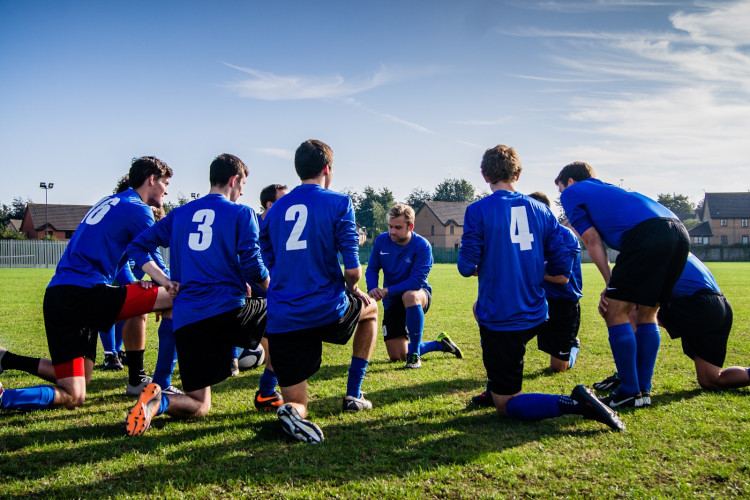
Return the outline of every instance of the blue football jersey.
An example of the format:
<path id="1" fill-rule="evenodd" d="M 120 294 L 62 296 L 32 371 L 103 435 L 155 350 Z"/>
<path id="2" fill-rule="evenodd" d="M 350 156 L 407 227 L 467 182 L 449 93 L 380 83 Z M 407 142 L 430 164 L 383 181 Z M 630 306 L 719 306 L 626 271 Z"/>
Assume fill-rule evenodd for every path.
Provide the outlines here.
<path id="1" fill-rule="evenodd" d="M 687 260 L 685 267 L 673 290 L 673 296 L 676 297 L 690 296 L 701 290 L 709 289 L 721 294 L 721 291 L 714 277 L 708 269 L 694 254 L 690 253 Z"/>
<path id="2" fill-rule="evenodd" d="M 128 244 L 139 234 L 154 223 L 154 216 L 151 208 L 143 202 L 137 192 L 131 188 L 121 193 L 105 197 L 90 209 L 74 233 L 59 263 L 49 286 L 64 285 L 73 285 L 89 287 L 99 284 L 111 284 L 115 279 L 117 273 L 127 262 L 125 251 Z"/>
<path id="3" fill-rule="evenodd" d="M 545 261 L 549 275 L 566 275 L 570 274 L 575 253 L 570 246 L 565 244 L 562 228 L 547 206 L 518 192 L 499 190 L 468 206 L 465 215 L 462 242 L 459 252 L 458 269 L 463 276 L 470 276 L 478 269 L 478 296 L 476 313 L 479 324 L 493 331 L 525 330 L 546 321 L 548 309 L 542 284 L 545 272 Z"/>
<path id="4" fill-rule="evenodd" d="M 246 283 L 263 281 L 269 276 L 260 255 L 257 217 L 252 208 L 232 202 L 220 194 L 209 194 L 170 211 L 165 218 L 138 236 L 128 248 L 128 254 L 132 256 L 139 268 L 152 259 L 150 254 L 157 246 L 170 247 L 170 267 L 171 279 L 180 283 L 180 289 L 173 303 L 173 320 L 175 329 L 244 305 L 246 293 Z"/>
<path id="5" fill-rule="evenodd" d="M 433 264 L 432 248 L 428 241 L 421 236 L 413 232 L 410 241 L 405 245 L 401 245 L 392 241 L 388 232 L 379 235 L 375 240 L 365 275 L 368 291 L 378 287 L 380 269 L 383 271 L 383 288 L 388 288 L 389 294 L 382 300 L 385 308 L 390 307 L 392 297 L 396 297 L 409 290 L 418 290 L 424 288 L 431 292 L 427 278 Z"/>
<path id="6" fill-rule="evenodd" d="M 306 329 L 329 324 L 341 318 L 346 310 L 348 302 L 345 295 L 345 282 L 338 257 L 340 253 L 345 269 L 359 268 L 359 248 L 353 206 L 348 196 L 328 190 L 314 184 L 301 184 L 275 202 L 268 211 L 261 233 L 261 244 L 271 275 L 267 300 L 268 310 L 267 333 L 271 334 Z"/>
<path id="7" fill-rule="evenodd" d="M 595 178 L 591 178 L 576 183 L 564 189 L 560 199 L 567 217 L 574 228 L 581 235 L 591 227 L 595 227 L 606 244 L 613 249 L 621 250 L 621 246 L 623 234 L 641 222 L 654 218 L 677 218 L 671 211 L 657 202 L 645 196 L 635 192 L 630 192 L 613 185 L 605 183 Z"/>
<path id="8" fill-rule="evenodd" d="M 563 285 L 546 281 L 541 282 L 547 298 L 558 300 L 578 301 L 583 296 L 582 291 L 582 277 L 580 255 L 581 247 L 578 238 L 574 232 L 565 226 L 561 226 L 565 242 L 574 252 L 574 259 L 568 283 Z"/>

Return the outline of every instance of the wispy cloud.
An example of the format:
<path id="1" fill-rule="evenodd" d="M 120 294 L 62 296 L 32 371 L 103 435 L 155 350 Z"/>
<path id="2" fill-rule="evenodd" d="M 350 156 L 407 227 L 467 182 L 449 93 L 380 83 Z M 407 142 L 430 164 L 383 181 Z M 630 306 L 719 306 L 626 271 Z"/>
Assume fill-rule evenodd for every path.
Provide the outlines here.
<path id="1" fill-rule="evenodd" d="M 560 39 L 569 39 L 570 44 L 556 43 L 551 59 L 559 70 L 549 77 L 560 88 L 566 80 L 585 79 L 579 84 L 571 84 L 578 96 L 568 101 L 569 111 L 562 116 L 567 122 L 585 130 L 591 141 L 584 145 L 572 144 L 559 154 L 570 159 L 600 162 L 610 169 L 646 186 L 658 181 L 663 187 L 678 178 L 684 180 L 686 169 L 693 167 L 702 172 L 719 167 L 722 177 L 737 180 L 739 186 L 747 187 L 746 173 L 750 149 L 747 133 L 750 128 L 750 31 L 744 26 L 750 17 L 750 1 L 710 2 L 681 3 L 681 8 L 694 10 L 688 14 L 683 10 L 669 16 L 673 30 L 650 33 L 556 33 Z M 710 176 L 691 179 L 696 185 L 708 185 Z"/>
<path id="2" fill-rule="evenodd" d="M 470 126 L 492 126 L 504 124 L 509 122 L 514 118 L 509 116 L 490 120 L 486 120 L 474 119 L 454 121 L 450 122 L 457 125 Z"/>
<path id="3" fill-rule="evenodd" d="M 223 64 L 251 76 L 253 78 L 227 83 L 223 86 L 236 92 L 242 97 L 273 101 L 278 100 L 323 99 L 347 97 L 381 86 L 391 81 L 392 77 L 384 67 L 370 77 L 350 80 L 338 75 L 321 76 L 291 75 L 283 76 L 250 68 L 246 68 L 227 63 Z"/>
<path id="4" fill-rule="evenodd" d="M 420 132 L 432 134 L 433 131 L 421 125 L 395 116 L 387 113 L 375 110 L 352 98 L 347 98 L 345 102 L 366 112 L 390 121 L 407 127 Z"/>
<path id="5" fill-rule="evenodd" d="M 294 157 L 294 151 L 276 148 L 255 148 L 254 151 L 270 156 L 286 160 L 292 160 Z"/>

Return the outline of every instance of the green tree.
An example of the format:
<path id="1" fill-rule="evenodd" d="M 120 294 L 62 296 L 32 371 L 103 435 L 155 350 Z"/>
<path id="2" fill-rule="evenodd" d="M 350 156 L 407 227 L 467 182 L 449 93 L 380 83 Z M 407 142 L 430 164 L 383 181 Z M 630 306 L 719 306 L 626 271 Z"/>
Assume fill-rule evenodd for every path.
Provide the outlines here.
<path id="1" fill-rule="evenodd" d="M 671 194 L 666 193 L 664 194 L 659 194 L 657 198 L 658 202 L 670 210 L 681 219 L 693 218 L 695 211 L 696 205 L 690 201 L 689 197 L 685 195 L 673 193 Z"/>
<path id="2" fill-rule="evenodd" d="M 406 204 L 410 205 L 416 212 L 421 207 L 424 202 L 432 200 L 432 195 L 429 191 L 419 188 L 414 188 L 410 193 L 406 200 Z"/>
<path id="3" fill-rule="evenodd" d="M 177 197 L 177 203 L 171 202 L 165 202 L 163 206 L 165 214 L 170 212 L 173 209 L 179 206 L 185 205 L 189 201 L 185 195 L 182 192 L 178 192 Z"/>
<path id="4" fill-rule="evenodd" d="M 369 186 L 366 186 L 363 193 L 359 198 L 359 203 L 355 206 L 357 223 L 364 227 L 367 231 L 368 238 L 372 239 L 381 233 L 387 230 L 386 214 L 395 203 L 395 199 L 392 192 L 387 188 L 382 188 L 378 191 Z"/>
<path id="5" fill-rule="evenodd" d="M 443 180 L 436 188 L 432 200 L 434 201 L 457 202 L 472 202 L 475 198 L 475 188 L 467 181 L 463 179 L 454 179 L 450 178 Z"/>

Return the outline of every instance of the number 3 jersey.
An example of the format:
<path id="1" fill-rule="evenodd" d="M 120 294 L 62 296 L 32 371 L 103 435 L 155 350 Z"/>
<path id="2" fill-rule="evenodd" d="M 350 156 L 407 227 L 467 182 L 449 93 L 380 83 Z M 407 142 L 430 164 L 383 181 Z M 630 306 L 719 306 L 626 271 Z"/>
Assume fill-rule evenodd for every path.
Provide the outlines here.
<path id="1" fill-rule="evenodd" d="M 261 243 L 271 276 L 267 299 L 268 310 L 267 333 L 271 334 L 306 329 L 329 324 L 341 318 L 346 310 L 348 303 L 345 293 L 345 283 L 338 257 L 341 256 L 345 269 L 359 268 L 358 240 L 353 207 L 349 196 L 327 190 L 316 184 L 301 184 L 275 202 L 266 215 L 261 233 Z"/>
<path id="2" fill-rule="evenodd" d="M 59 263 L 49 286 L 66 285 L 73 285 L 85 287 L 92 287 L 99 284 L 112 284 L 117 272 L 127 261 L 125 254 L 126 246 L 141 232 L 154 224 L 154 216 L 151 208 L 141 200 L 140 196 L 131 188 L 121 193 L 105 197 L 90 209 L 74 233 Z"/>
<path id="3" fill-rule="evenodd" d="M 478 274 L 478 296 L 476 314 L 479 324 L 493 331 L 526 330 L 547 320 L 548 309 L 542 284 L 544 277 L 546 260 L 548 273 L 552 275 L 566 275 L 570 273 L 576 249 L 563 238 L 563 229 L 547 206 L 517 192 L 500 190 L 468 206 L 465 215 L 461 247 L 459 251 L 458 268 L 462 275 L 470 277 L 477 268 Z"/>
<path id="4" fill-rule="evenodd" d="M 152 259 L 149 253 L 158 246 L 170 247 L 170 279 L 180 283 L 180 290 L 173 302 L 174 312 L 174 330 L 189 324 L 242 306 L 245 301 L 246 283 L 265 281 L 269 274 L 261 258 L 258 236 L 258 223 L 256 214 L 250 207 L 232 202 L 220 194 L 210 194 L 169 211 L 166 217 L 139 235 L 127 249 L 139 268 Z"/>

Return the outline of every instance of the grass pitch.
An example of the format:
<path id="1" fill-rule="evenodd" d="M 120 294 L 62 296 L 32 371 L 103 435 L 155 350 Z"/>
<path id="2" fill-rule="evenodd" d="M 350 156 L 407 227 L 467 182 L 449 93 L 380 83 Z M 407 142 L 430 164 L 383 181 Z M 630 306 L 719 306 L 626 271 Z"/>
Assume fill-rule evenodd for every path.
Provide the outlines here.
<path id="1" fill-rule="evenodd" d="M 376 407 L 370 412 L 343 415 L 340 410 L 351 352 L 350 346 L 325 346 L 323 368 L 310 381 L 309 417 L 322 427 L 326 440 L 321 447 L 292 442 L 281 431 L 275 415 L 256 412 L 251 403 L 261 370 L 245 372 L 214 387 L 212 412 L 204 419 L 186 422 L 160 415 L 145 436 L 131 439 L 124 434 L 124 416 L 134 401 L 124 396 L 126 373 L 95 370 L 84 406 L 74 411 L 58 410 L 27 413 L 0 411 L 0 497 L 111 497 L 338 498 L 641 497 L 750 497 L 750 402 L 748 389 L 710 393 L 699 390 L 692 361 L 683 355 L 679 341 L 671 341 L 664 330 L 654 381 L 652 409 L 621 411 L 628 430 L 619 434 L 598 423 L 571 416 L 537 422 L 523 422 L 499 418 L 492 409 L 478 409 L 467 402 L 483 387 L 485 375 L 481 361 L 478 330 L 470 311 L 476 296 L 476 280 L 459 277 L 454 265 L 436 265 L 430 276 L 434 300 L 425 322 L 425 338 L 431 338 L 446 330 L 464 351 L 463 361 L 438 352 L 424 356 L 422 369 L 406 371 L 387 361 L 384 345 L 379 339 L 363 388 Z M 584 265 L 585 296 L 582 303 L 581 353 L 572 372 L 553 375 L 547 370 L 548 358 L 531 340 L 526 357 L 524 392 L 567 393 L 578 383 L 590 384 L 614 372 L 604 321 L 596 314 L 596 302 L 603 283 L 593 264 Z M 0 270 L 0 344 L 20 354 L 47 355 L 41 308 L 43 292 L 53 270 Z M 726 365 L 750 365 L 749 310 L 750 263 L 712 263 L 708 264 L 734 308 L 735 316 Z M 23 373 L 7 371 L 0 376 L 6 389 L 40 384 L 40 380 Z M 146 367 L 152 370 L 156 354 L 156 326 L 150 317 Z M 179 386 L 179 368 L 173 380 Z"/>

